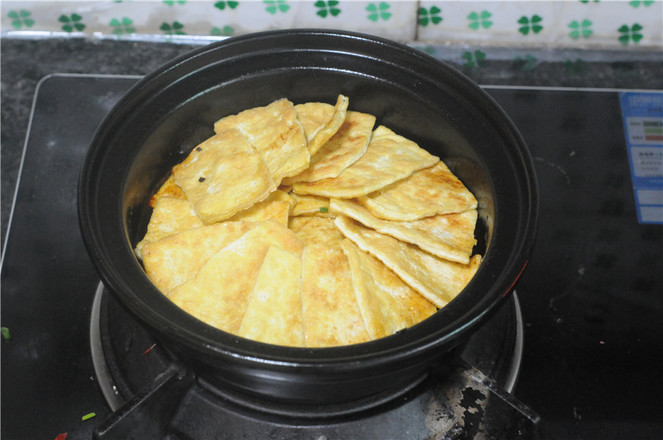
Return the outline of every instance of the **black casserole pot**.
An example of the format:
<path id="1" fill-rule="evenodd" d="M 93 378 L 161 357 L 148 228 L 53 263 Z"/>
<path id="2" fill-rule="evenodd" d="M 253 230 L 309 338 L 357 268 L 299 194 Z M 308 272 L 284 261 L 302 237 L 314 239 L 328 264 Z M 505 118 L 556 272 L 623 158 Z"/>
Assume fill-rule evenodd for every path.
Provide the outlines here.
<path id="1" fill-rule="evenodd" d="M 355 33 L 312 30 L 288 30 L 253 34 L 229 39 L 193 50 L 146 76 L 127 92 L 102 122 L 93 139 L 81 173 L 79 192 L 79 216 L 85 244 L 104 284 L 133 315 L 167 347 L 205 379 L 264 396 L 292 401 L 329 402 L 365 398 L 403 388 L 424 375 L 433 360 L 465 340 L 509 294 L 526 264 L 534 239 L 537 200 L 535 174 L 527 147 L 509 118 L 483 90 L 457 71 L 419 51 L 391 41 Z M 152 285 L 132 250 L 143 236 L 151 211 L 147 202 L 167 176 L 172 166 L 183 160 L 193 147 L 213 134 L 213 123 L 221 117 L 285 97 L 296 103 L 315 101 L 334 103 L 339 92 L 350 98 L 350 109 L 373 114 L 383 124 L 443 159 L 479 199 L 478 251 L 485 255 L 482 265 L 467 287 L 447 306 L 416 326 L 379 340 L 350 346 L 314 349 L 281 347 L 247 340 L 208 326 L 179 309 Z"/>

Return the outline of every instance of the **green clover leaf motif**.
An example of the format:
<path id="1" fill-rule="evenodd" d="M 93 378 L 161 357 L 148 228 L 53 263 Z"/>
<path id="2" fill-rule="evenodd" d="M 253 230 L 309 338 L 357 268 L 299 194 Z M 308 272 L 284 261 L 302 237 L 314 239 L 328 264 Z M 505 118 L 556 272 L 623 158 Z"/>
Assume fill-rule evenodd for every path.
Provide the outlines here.
<path id="1" fill-rule="evenodd" d="M 336 6 L 340 5 L 338 0 L 319 0 L 314 3 L 314 6 L 319 10 L 315 13 L 322 18 L 325 18 L 329 16 L 333 17 L 337 16 L 341 13 L 341 9 Z"/>
<path id="2" fill-rule="evenodd" d="M 187 35 L 183 30 L 184 26 L 181 22 L 176 21 L 172 23 L 163 22 L 159 29 L 167 35 Z"/>
<path id="3" fill-rule="evenodd" d="M 541 23 L 543 19 L 538 15 L 535 14 L 530 18 L 526 16 L 522 16 L 517 22 L 521 25 L 518 30 L 520 33 L 526 36 L 531 32 L 537 34 L 543 30 Z"/>
<path id="4" fill-rule="evenodd" d="M 176 4 L 184 5 L 187 1 L 188 0 L 163 0 L 163 3 L 169 6 L 173 6 Z"/>
<path id="5" fill-rule="evenodd" d="M 59 16 L 58 21 L 63 23 L 62 29 L 66 32 L 71 33 L 75 31 L 82 32 L 86 26 L 81 21 L 83 17 L 75 13 L 68 16 L 63 14 Z"/>
<path id="6" fill-rule="evenodd" d="M 112 33 L 116 35 L 120 35 L 131 34 L 136 33 L 136 29 L 132 26 L 133 22 L 130 18 L 126 17 L 121 18 L 123 19 L 119 19 L 113 18 L 108 24 L 113 28 Z"/>
<path id="7" fill-rule="evenodd" d="M 290 9 L 290 5 L 287 4 L 287 0 L 263 0 L 264 3 L 267 4 L 266 11 L 271 14 L 275 14 L 279 12 L 286 13 Z"/>
<path id="8" fill-rule="evenodd" d="M 636 23 L 629 27 L 629 26 L 625 24 L 620 27 L 617 31 L 621 34 L 618 39 L 619 42 L 624 45 L 628 45 L 631 41 L 636 44 L 643 38 L 643 34 L 641 32 L 644 27 L 637 23 Z"/>
<path id="9" fill-rule="evenodd" d="M 481 28 L 486 29 L 490 28 L 494 24 L 490 19 L 493 15 L 488 11 L 484 10 L 480 12 L 472 12 L 466 17 L 470 21 L 469 26 L 472 30 L 477 30 Z"/>
<path id="10" fill-rule="evenodd" d="M 21 29 L 23 26 L 31 28 L 35 21 L 29 18 L 31 14 L 30 12 L 22 9 L 18 11 L 19 12 L 12 10 L 8 12 L 7 16 L 12 19 L 11 25 L 16 29 Z"/>
<path id="11" fill-rule="evenodd" d="M 239 5 L 239 1 L 219 1 L 214 4 L 214 6 L 220 10 L 224 10 L 227 6 L 230 9 L 235 9 Z"/>
<path id="12" fill-rule="evenodd" d="M 440 8 L 436 6 L 433 6 L 428 9 L 422 7 L 418 9 L 418 21 L 419 25 L 424 26 L 431 24 L 436 25 L 443 21 L 443 17 L 440 16 L 441 12 Z"/>
<path id="13" fill-rule="evenodd" d="M 370 21 L 376 22 L 381 19 L 385 21 L 389 20 L 393 14 L 389 10 L 391 6 L 385 2 L 380 2 L 379 4 L 371 3 L 367 5 L 366 10 L 369 13 L 367 17 Z"/>
<path id="14" fill-rule="evenodd" d="M 234 34 L 234 28 L 230 26 L 227 25 L 222 28 L 217 27 L 213 27 L 210 32 L 211 35 L 216 36 L 230 36 Z"/>
<path id="15" fill-rule="evenodd" d="M 6 15 L 11 19 L 11 25 L 13 28 L 18 30 L 24 27 L 29 28 L 33 26 L 35 22 L 34 20 L 30 18 L 32 12 L 22 9 L 18 11 L 12 10 Z"/>
<path id="16" fill-rule="evenodd" d="M 467 51 L 463 53 L 461 57 L 466 61 L 463 64 L 464 67 L 471 70 L 476 69 L 483 67 L 487 64 L 486 59 L 486 55 L 483 51 L 479 50 L 475 50 L 474 52 Z"/>
<path id="17" fill-rule="evenodd" d="M 585 19 L 580 22 L 573 20 L 568 26 L 571 30 L 569 36 L 573 39 L 577 39 L 581 37 L 584 38 L 589 38 L 593 33 L 591 28 L 593 24 L 590 20 Z"/>
<path id="18" fill-rule="evenodd" d="M 643 6 L 647 7 L 651 6 L 654 2 L 654 0 L 633 0 L 635 1 L 630 1 L 629 3 L 632 7 L 636 8 L 642 5 Z"/>

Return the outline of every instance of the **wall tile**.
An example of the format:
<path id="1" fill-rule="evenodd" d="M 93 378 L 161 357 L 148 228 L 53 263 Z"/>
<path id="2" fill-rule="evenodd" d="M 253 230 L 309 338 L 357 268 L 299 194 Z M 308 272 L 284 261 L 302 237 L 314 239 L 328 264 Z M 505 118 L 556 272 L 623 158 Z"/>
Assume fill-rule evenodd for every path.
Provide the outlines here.
<path id="1" fill-rule="evenodd" d="M 3 0 L 0 4 L 2 36 L 87 35 L 114 38 L 145 38 L 169 40 L 190 37 L 214 39 L 220 37 L 274 29 L 311 27 L 316 28 L 349 30 L 368 33 L 400 41 L 436 45 L 452 44 L 503 47 L 642 50 L 663 51 L 663 0 L 514 0 L 508 1 L 430 0 L 177 0 L 36 1 Z"/>

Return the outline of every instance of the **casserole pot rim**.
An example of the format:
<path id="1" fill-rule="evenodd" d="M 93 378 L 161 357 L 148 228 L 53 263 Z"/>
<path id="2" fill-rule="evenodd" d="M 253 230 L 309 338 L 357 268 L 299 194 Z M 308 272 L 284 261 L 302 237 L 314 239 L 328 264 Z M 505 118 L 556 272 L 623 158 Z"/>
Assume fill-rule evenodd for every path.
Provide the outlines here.
<path id="1" fill-rule="evenodd" d="M 128 310 L 157 332 L 196 352 L 219 360 L 232 359 L 248 365 L 254 363 L 280 368 L 316 369 L 322 367 L 336 371 L 360 369 L 367 370 L 392 363 L 428 356 L 439 348 L 454 345 L 485 319 L 510 292 L 525 267 L 534 242 L 537 217 L 537 186 L 533 163 L 524 141 L 510 119 L 490 96 L 464 74 L 424 53 L 402 44 L 379 37 L 355 32 L 313 29 L 290 29 L 255 33 L 230 38 L 194 49 L 176 58 L 140 79 L 118 102 L 101 124 L 94 137 L 82 169 L 79 184 L 79 218 L 84 239 L 92 260 L 107 288 L 117 296 Z M 508 253 L 503 271 L 493 274 L 491 286 L 480 286 L 482 267 L 493 259 L 503 257 L 493 256 L 494 246 L 489 246 L 477 274 L 464 290 L 485 289 L 483 297 L 469 308 L 455 300 L 437 312 L 437 319 L 431 318 L 399 333 L 369 342 L 345 346 L 320 348 L 284 347 L 248 340 L 214 328 L 195 319 L 171 303 L 172 315 L 177 317 L 177 322 L 167 322 L 149 301 L 170 301 L 150 283 L 143 271 L 143 280 L 126 279 L 113 254 L 118 248 L 125 257 L 133 256 L 132 246 L 127 240 L 123 243 L 112 242 L 105 234 L 125 227 L 123 219 L 103 220 L 94 199 L 100 184 L 94 173 L 105 163 L 109 136 L 124 124 L 132 109 L 138 108 L 141 100 L 204 67 L 218 56 L 231 51 L 234 57 L 245 46 L 281 44 L 291 50 L 296 50 L 293 38 L 302 50 L 315 50 L 317 45 L 329 51 L 334 51 L 333 45 L 340 39 L 353 45 L 367 48 L 368 56 L 382 50 L 387 54 L 381 62 L 392 66 L 389 54 L 398 59 L 409 59 L 428 70 L 452 80 L 481 104 L 481 109 L 496 125 L 508 144 L 513 147 L 512 157 L 523 176 L 521 197 L 529 202 L 523 209 L 519 221 L 519 240 Z M 501 225 L 496 221 L 493 234 L 499 234 Z M 352 50 L 344 49 L 335 52 L 352 54 Z M 435 328 L 441 321 L 446 325 L 442 328 Z M 124 209 L 118 203 L 118 215 Z"/>

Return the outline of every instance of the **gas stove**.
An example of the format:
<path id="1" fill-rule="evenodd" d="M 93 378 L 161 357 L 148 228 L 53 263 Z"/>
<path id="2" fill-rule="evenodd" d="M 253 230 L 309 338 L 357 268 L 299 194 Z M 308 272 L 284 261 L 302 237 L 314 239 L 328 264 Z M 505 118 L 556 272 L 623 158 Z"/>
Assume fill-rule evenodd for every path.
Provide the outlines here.
<path id="1" fill-rule="evenodd" d="M 663 125 L 661 92 L 510 87 L 485 87 L 513 119 L 533 153 L 541 191 L 540 230 L 532 259 L 512 296 L 468 341 L 440 358 L 427 375 L 394 393 L 351 402 L 338 402 L 318 406 L 286 404 L 209 384 L 169 351 L 126 312 L 100 282 L 83 246 L 76 213 L 78 174 L 90 140 L 99 122 L 139 77 L 60 74 L 47 77 L 38 85 L 2 263 L 2 326 L 6 329 L 2 343 L 2 437 L 8 439 L 42 438 L 97 439 L 155 438 L 164 439 L 251 438 L 325 439 L 348 438 L 441 439 L 584 438 L 604 432 L 648 435 L 663 432 L 660 400 L 663 382 L 655 380 L 663 330 L 658 324 L 663 316 L 663 215 L 659 214 L 663 190 L 659 130 Z M 611 385 L 618 378 L 623 387 Z"/>

